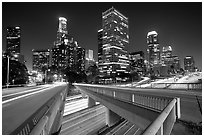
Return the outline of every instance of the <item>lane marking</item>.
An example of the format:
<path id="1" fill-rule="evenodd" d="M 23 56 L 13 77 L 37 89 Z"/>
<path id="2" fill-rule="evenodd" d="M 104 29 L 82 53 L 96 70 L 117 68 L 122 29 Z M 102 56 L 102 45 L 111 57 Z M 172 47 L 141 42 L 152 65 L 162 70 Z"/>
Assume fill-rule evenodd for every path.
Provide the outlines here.
<path id="1" fill-rule="evenodd" d="M 49 88 L 43 89 L 36 92 L 34 92 L 22 95 L 22 96 L 15 97 L 11 99 L 9 99 L 5 101 L 2 102 L 3 105 L 6 103 L 19 99 L 25 97 L 35 94 L 36 94 L 49 89 L 54 88 L 55 87 L 51 87 Z"/>
<path id="2" fill-rule="evenodd" d="M 60 131 L 63 132 L 72 127 L 79 125 L 79 124 L 84 122 L 90 119 L 91 120 L 93 118 L 103 114 L 105 112 L 100 112 L 102 113 L 97 114 L 82 120 L 76 123 L 65 128 Z"/>
<path id="3" fill-rule="evenodd" d="M 126 135 L 135 125 L 134 124 L 123 134 Z"/>
<path id="4" fill-rule="evenodd" d="M 110 135 L 114 135 L 121 129 L 128 123 L 127 119 L 126 122 L 122 125 L 114 132 Z"/>
<path id="5" fill-rule="evenodd" d="M 86 115 L 95 111 L 97 112 L 98 111 L 98 112 L 103 112 L 103 110 L 100 110 L 100 109 L 102 109 L 103 107 L 102 106 L 98 108 L 89 111 L 91 111 L 86 112 L 62 122 L 62 125 L 70 121 L 72 121 L 73 120 L 81 117 L 85 115 Z M 102 108 L 101 107 L 102 107 Z M 99 110 L 99 111 L 98 110 Z"/>
<path id="6" fill-rule="evenodd" d="M 140 129 L 139 127 L 133 135 L 137 135 L 136 134 L 139 130 Z"/>
<path id="7" fill-rule="evenodd" d="M 37 90 L 45 88 L 48 88 L 46 87 L 39 87 L 34 89 L 23 91 L 24 92 L 19 92 L 11 94 L 9 94 L 1 97 L 3 98 L 15 95 L 23 93 L 25 93 Z"/>

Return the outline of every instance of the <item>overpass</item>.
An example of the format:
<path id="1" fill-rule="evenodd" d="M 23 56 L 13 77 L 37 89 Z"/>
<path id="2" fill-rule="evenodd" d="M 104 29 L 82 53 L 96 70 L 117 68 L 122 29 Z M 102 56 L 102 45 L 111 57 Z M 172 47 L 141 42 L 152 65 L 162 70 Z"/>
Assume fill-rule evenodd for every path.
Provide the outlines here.
<path id="1" fill-rule="evenodd" d="M 26 87 L 11 89 L 4 89 L 2 97 L 2 135 L 28 135 L 51 134 L 59 134 L 61 128 L 63 115 L 64 111 L 64 106 L 66 99 L 68 86 L 64 83 L 60 84 L 52 84 L 40 87 L 41 86 L 33 87 Z"/>
<path id="2" fill-rule="evenodd" d="M 84 94 L 88 94 L 88 106 L 91 107 L 95 105 L 96 101 L 106 106 L 106 123 L 111 126 L 118 122 L 120 119 L 122 117 L 133 123 L 139 127 L 143 130 L 142 134 L 146 135 L 163 134 L 170 134 L 176 120 L 176 119 L 180 118 L 180 98 L 169 97 L 165 97 L 161 95 L 155 93 L 149 89 L 148 91 L 140 89 L 136 90 L 132 90 L 123 88 L 114 87 L 98 85 L 84 84 L 79 84 L 75 83 L 74 85 Z"/>
<path id="3" fill-rule="evenodd" d="M 179 98 L 169 97 L 165 97 L 162 95 L 156 94 L 150 91 L 146 91 L 142 89 L 138 89 L 137 91 L 124 88 L 112 87 L 99 85 L 81 84 L 74 84 L 81 92 L 88 95 L 88 106 L 90 107 L 95 105 L 97 100 L 106 107 L 106 123 L 110 126 L 114 124 L 122 117 L 133 123 L 139 127 L 143 131 L 142 134 L 170 134 L 173 126 L 176 119 L 180 117 L 180 102 Z M 48 85 L 48 87 L 39 88 L 39 87 L 34 88 L 30 89 L 31 88 L 19 89 L 20 90 L 25 90 L 25 92 L 14 93 L 2 96 L 2 131 L 4 135 L 8 134 L 17 135 L 25 135 L 32 134 L 30 135 L 47 134 L 59 134 L 61 129 L 63 113 L 64 113 L 64 106 L 66 99 L 67 88 L 68 90 L 67 83 L 62 85 Z"/>

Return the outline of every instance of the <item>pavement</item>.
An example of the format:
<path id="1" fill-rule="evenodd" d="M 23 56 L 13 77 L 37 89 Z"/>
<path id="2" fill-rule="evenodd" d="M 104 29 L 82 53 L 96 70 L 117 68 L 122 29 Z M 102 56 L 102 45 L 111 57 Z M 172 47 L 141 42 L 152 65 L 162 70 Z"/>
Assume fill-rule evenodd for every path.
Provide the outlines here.
<path id="1" fill-rule="evenodd" d="M 30 88 L 32 89 L 26 88 L 19 88 L 4 90 L 2 91 L 4 92 L 2 98 L 3 99 L 2 106 L 2 133 L 3 135 L 10 134 L 26 120 L 28 119 L 42 106 L 50 99 L 56 94 L 60 92 L 66 88 L 68 84 L 54 84 L 44 88 Z M 11 94 L 6 94 L 9 92 Z M 18 93 L 20 90 L 20 94 Z M 30 92 L 27 91 L 30 90 Z"/>

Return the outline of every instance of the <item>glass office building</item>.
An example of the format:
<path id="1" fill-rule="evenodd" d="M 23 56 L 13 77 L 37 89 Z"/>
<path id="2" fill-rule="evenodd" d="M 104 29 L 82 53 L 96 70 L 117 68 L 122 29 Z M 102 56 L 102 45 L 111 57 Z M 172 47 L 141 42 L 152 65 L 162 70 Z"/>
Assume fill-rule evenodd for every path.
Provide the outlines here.
<path id="1" fill-rule="evenodd" d="M 99 42 L 99 70 L 102 75 L 106 77 L 107 78 L 104 78 L 105 83 L 114 81 L 117 75 L 120 75 L 120 73 L 130 73 L 127 71 L 127 67 L 129 64 L 128 54 L 126 49 L 129 44 L 129 39 L 128 22 L 128 18 L 126 17 L 114 8 L 113 7 L 102 13 L 102 30 L 98 31 L 98 36 L 102 36 L 102 43 L 101 41 L 100 43 L 101 37 L 98 37 Z"/>

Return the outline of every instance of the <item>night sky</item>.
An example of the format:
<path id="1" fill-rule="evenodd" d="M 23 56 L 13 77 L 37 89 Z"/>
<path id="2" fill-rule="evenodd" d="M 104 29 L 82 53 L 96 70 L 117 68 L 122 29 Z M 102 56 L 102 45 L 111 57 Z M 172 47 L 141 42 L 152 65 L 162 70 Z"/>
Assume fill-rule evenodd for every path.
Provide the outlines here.
<path id="1" fill-rule="evenodd" d="M 16 3 L 8 3 L 2 2 L 2 49 L 6 50 L 6 26 L 21 26 L 21 52 L 25 57 L 27 69 L 31 70 L 32 66 L 32 49 L 43 49 L 52 48 L 53 43 L 56 39 L 58 24 L 58 17 L 62 16 L 68 19 L 68 33 L 73 36 L 80 46 L 86 49 L 90 49 L 94 50 L 94 56 L 97 61 L 97 53 L 98 49 L 97 40 L 97 31 L 101 28 L 102 22 L 102 13 L 113 6 L 115 8 L 129 19 L 129 30 L 130 44 L 127 50 L 130 52 L 142 50 L 146 53 L 147 48 L 146 37 L 148 32 L 153 30 L 157 31 L 161 50 L 163 46 L 172 46 L 174 55 L 178 55 L 180 59 L 181 65 L 183 68 L 183 60 L 185 56 L 193 56 L 197 67 L 202 70 L 202 2 L 186 3 L 160 3 L 156 2 L 152 3 L 148 2 L 143 3 L 135 2 L 129 2 L 125 3 L 119 2 L 110 3 L 100 2 L 93 3 L 89 2 L 84 3 L 80 2 L 74 3 L 66 2 L 68 3 L 56 3 L 52 2 L 42 3 L 30 3 L 32 2 L 24 3 L 20 2 Z"/>

